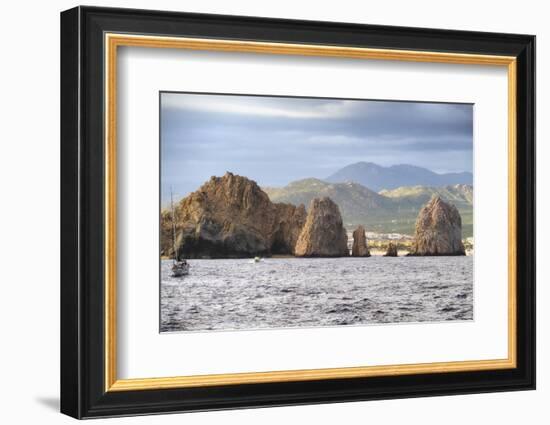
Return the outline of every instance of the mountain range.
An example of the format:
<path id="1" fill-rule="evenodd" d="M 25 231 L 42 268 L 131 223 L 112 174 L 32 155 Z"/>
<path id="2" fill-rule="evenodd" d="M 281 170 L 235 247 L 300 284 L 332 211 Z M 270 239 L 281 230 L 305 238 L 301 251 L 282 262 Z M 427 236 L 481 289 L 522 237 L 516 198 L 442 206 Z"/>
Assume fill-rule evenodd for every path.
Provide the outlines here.
<path id="1" fill-rule="evenodd" d="M 296 205 L 303 204 L 307 207 L 312 199 L 318 197 L 328 196 L 339 206 L 345 226 L 350 230 L 360 224 L 365 226 L 367 230 L 383 233 L 395 233 L 414 234 L 415 222 L 421 207 L 427 203 L 433 195 L 439 195 L 442 199 L 453 203 L 458 209 L 462 217 L 463 229 L 463 237 L 473 236 L 473 186 L 466 184 L 457 184 L 438 187 L 417 185 L 400 187 L 394 189 L 377 192 L 357 182 L 333 183 L 313 178 L 309 178 L 292 182 L 282 188 L 262 187 L 273 202 L 284 202 Z"/>
<path id="2" fill-rule="evenodd" d="M 374 163 L 366 162 L 358 162 L 344 167 L 323 180 L 332 183 L 338 183 L 353 182 L 358 183 L 374 191 L 389 190 L 405 186 L 414 186 L 419 185 L 423 186 L 438 187 L 460 184 L 473 185 L 473 175 L 469 172 L 451 173 L 439 174 L 425 168 L 415 166 L 407 164 L 393 165 L 388 167 L 384 167 Z"/>

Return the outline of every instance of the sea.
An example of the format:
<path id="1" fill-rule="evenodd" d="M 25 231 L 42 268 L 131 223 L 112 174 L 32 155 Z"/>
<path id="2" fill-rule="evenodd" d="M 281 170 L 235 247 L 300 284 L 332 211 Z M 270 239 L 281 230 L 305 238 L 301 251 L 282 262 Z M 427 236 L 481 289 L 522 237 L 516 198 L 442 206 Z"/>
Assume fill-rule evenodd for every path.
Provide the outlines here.
<path id="1" fill-rule="evenodd" d="M 171 260 L 161 260 L 160 314 L 160 332 L 217 331 L 360 325 L 473 320 L 473 256 L 435 257 L 391 257 L 373 256 L 368 258 L 266 258 L 257 263 L 252 259 L 211 259 L 189 260 L 190 274 L 176 279 L 170 275 Z"/>

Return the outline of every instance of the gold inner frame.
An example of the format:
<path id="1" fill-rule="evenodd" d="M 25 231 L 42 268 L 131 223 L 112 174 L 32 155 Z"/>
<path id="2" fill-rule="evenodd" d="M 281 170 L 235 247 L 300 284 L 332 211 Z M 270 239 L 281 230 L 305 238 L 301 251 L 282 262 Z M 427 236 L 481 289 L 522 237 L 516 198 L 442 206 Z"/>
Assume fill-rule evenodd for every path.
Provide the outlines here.
<path id="1" fill-rule="evenodd" d="M 347 47 L 316 45 L 169 37 L 106 33 L 105 38 L 105 186 L 105 334 L 105 391 L 120 391 L 280 382 L 415 374 L 420 373 L 439 373 L 504 369 L 515 368 L 517 363 L 516 354 L 516 267 L 517 239 L 516 226 L 516 57 L 504 56 Z M 117 183 L 116 179 L 117 67 L 117 49 L 121 46 L 240 52 L 271 54 L 313 56 L 402 61 L 501 66 L 507 67 L 508 77 L 508 356 L 504 359 L 442 362 L 354 367 L 257 372 L 129 379 L 118 379 L 116 369 L 117 360 L 116 285 L 117 246 L 116 237 L 116 193 Z"/>

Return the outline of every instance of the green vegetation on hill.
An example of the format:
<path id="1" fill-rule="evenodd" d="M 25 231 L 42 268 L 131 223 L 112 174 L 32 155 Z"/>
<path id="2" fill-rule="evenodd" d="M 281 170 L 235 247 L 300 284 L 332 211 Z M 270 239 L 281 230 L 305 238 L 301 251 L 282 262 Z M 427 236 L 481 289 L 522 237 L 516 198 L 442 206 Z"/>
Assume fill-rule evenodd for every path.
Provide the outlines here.
<path id="1" fill-rule="evenodd" d="M 452 203 L 460 210 L 462 208 L 467 209 L 471 209 L 473 202 L 473 186 L 458 184 L 456 185 L 441 187 L 413 186 L 408 186 L 390 190 L 383 190 L 379 192 L 383 196 L 410 202 L 415 205 L 427 203 L 433 195 L 438 195 L 443 199 Z"/>
<path id="2" fill-rule="evenodd" d="M 329 183 L 318 179 L 311 178 L 293 182 L 282 188 L 263 188 L 273 202 L 285 202 L 297 205 L 304 204 L 307 208 L 311 200 L 316 197 L 328 196 L 339 206 L 345 226 L 350 230 L 361 223 L 369 231 L 384 233 L 399 233 L 413 235 L 416 219 L 422 206 L 428 202 L 433 195 L 439 195 L 442 199 L 455 205 L 458 209 L 462 218 L 464 239 L 473 235 L 473 187 L 469 185 L 457 185 L 441 187 L 414 186 L 410 187 L 402 187 L 388 191 L 384 190 L 379 193 L 375 192 L 360 184 L 351 182 L 345 183 Z"/>

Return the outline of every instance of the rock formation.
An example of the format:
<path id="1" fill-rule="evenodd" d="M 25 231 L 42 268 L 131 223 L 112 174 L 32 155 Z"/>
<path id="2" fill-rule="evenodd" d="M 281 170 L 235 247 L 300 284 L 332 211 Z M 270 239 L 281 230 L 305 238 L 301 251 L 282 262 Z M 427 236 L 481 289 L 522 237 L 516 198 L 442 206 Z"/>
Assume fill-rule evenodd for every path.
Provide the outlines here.
<path id="1" fill-rule="evenodd" d="M 416 222 L 415 233 L 415 239 L 410 255 L 424 256 L 437 255 L 466 255 L 462 241 L 462 226 L 460 214 L 454 205 L 445 203 L 439 196 L 434 196 L 420 211 Z"/>
<path id="2" fill-rule="evenodd" d="M 187 196 L 176 206 L 176 242 L 181 256 L 188 258 L 239 258 L 255 256 L 268 256 L 272 254 L 294 254 L 294 247 L 306 219 L 306 212 L 303 204 L 297 207 L 289 204 L 274 204 L 255 182 L 244 177 L 227 173 L 222 177 L 213 177 L 196 191 Z M 171 243 L 166 231 L 167 225 L 161 222 L 161 250 L 166 255 L 172 255 Z M 161 217 L 161 221 L 170 217 L 164 213 Z"/>
<path id="3" fill-rule="evenodd" d="M 365 230 L 363 226 L 359 225 L 353 233 L 353 237 L 352 254 L 350 254 L 354 257 L 370 257 L 370 252 L 367 245 L 367 240 L 365 234 Z"/>
<path id="4" fill-rule="evenodd" d="M 295 253 L 295 248 L 298 238 L 305 223 L 307 214 L 303 203 L 297 207 L 291 204 L 279 203 L 273 204 L 274 224 L 271 234 L 270 235 L 271 253 L 276 254 L 286 255 Z"/>
<path id="5" fill-rule="evenodd" d="M 325 197 L 321 198 L 316 198 L 311 201 L 305 223 L 296 243 L 295 252 L 295 256 L 310 257 L 334 257 L 349 256 L 347 244 L 347 235 L 342 223 L 342 220 L 338 206 L 329 198 Z"/>
<path id="6" fill-rule="evenodd" d="M 389 257 L 397 257 L 398 255 L 398 253 L 396 245 L 391 242 L 388 245 L 386 252 L 384 255 L 384 256 Z"/>

